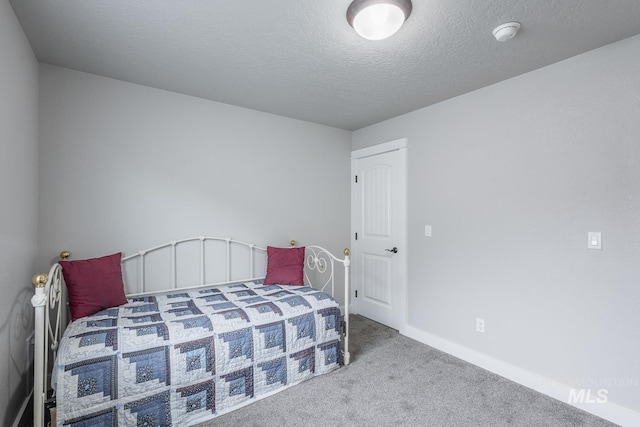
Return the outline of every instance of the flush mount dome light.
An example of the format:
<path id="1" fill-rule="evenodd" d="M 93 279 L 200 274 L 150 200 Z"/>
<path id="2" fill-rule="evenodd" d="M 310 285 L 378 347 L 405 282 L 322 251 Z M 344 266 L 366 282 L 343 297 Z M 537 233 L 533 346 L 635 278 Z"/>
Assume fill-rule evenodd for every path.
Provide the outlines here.
<path id="1" fill-rule="evenodd" d="M 500 25 L 493 30 L 493 34 L 497 41 L 507 41 L 513 38 L 521 28 L 521 23 L 513 21 L 515 22 L 510 22 Z"/>
<path id="2" fill-rule="evenodd" d="M 410 0 L 354 0 L 349 7 L 347 11 L 347 20 L 357 33 L 364 38 L 370 40 L 380 40 L 385 39 L 397 32 L 409 16 L 412 10 L 412 4 Z"/>

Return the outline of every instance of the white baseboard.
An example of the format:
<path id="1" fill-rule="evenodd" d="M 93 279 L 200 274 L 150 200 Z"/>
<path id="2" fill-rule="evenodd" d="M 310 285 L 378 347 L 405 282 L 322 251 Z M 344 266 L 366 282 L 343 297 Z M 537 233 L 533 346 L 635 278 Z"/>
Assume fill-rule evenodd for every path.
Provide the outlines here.
<path id="1" fill-rule="evenodd" d="M 508 379 L 565 403 L 622 426 L 640 426 L 640 413 L 634 411 L 608 401 L 602 402 L 571 402 L 569 396 L 573 388 L 568 385 L 561 383 L 479 352 L 433 335 L 408 325 L 400 329 L 401 334 L 430 346 Z"/>

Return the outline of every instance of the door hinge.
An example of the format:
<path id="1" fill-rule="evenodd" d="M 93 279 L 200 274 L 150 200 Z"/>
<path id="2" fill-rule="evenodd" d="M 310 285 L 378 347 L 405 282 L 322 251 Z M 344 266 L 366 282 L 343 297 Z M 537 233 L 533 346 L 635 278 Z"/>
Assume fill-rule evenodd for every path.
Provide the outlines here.
<path id="1" fill-rule="evenodd" d="M 358 240 L 358 233 L 355 233 L 355 240 Z"/>
<path id="2" fill-rule="evenodd" d="M 358 296 L 358 292 L 359 291 L 355 290 L 355 298 L 359 297 Z"/>
<path id="3" fill-rule="evenodd" d="M 355 175 L 355 183 L 358 183 L 358 177 L 359 176 Z"/>

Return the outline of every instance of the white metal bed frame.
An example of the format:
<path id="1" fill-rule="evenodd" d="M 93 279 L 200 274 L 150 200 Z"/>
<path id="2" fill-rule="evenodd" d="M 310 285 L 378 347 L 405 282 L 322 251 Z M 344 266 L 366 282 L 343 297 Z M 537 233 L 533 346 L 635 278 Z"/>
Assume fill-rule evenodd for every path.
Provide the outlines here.
<path id="1" fill-rule="evenodd" d="M 252 244 L 228 238 L 201 236 L 172 241 L 122 258 L 121 262 L 124 268 L 127 262 L 138 261 L 137 278 L 137 293 L 128 293 L 126 298 L 163 292 L 173 289 L 192 289 L 204 286 L 214 286 L 233 281 L 248 281 L 263 278 L 264 274 L 256 276 L 254 267 L 255 253 L 261 253 L 266 258 L 266 249 Z M 45 406 L 49 400 L 48 392 L 50 388 L 49 356 L 51 352 L 55 361 L 57 349 L 67 322 L 67 304 L 61 265 L 56 262 L 50 269 L 48 274 L 34 274 L 32 281 L 35 287 L 35 293 L 31 300 L 35 313 L 34 390 L 34 426 L 44 426 L 45 416 Z M 344 334 L 342 354 L 343 364 L 348 365 L 350 361 L 350 354 L 348 348 L 349 338 L 350 250 L 344 249 L 344 258 L 340 259 L 321 246 L 306 246 L 304 276 L 305 284 L 328 293 L 335 297 L 335 263 L 341 263 L 344 268 Z M 200 241 L 199 258 L 200 281 L 198 285 L 185 287 L 177 286 L 177 246 L 184 243 Z M 145 279 L 146 255 L 167 248 L 170 252 L 170 278 L 171 288 L 159 291 L 145 292 L 146 284 Z M 226 282 L 207 283 L 205 279 L 206 262 L 205 253 L 205 245 L 207 241 L 223 242 L 226 246 L 226 257 L 225 262 Z M 249 277 L 232 278 L 232 248 L 235 244 L 249 249 Z M 313 285 L 308 274 L 314 271 L 320 274 L 321 280 L 320 285 Z M 70 258 L 70 252 L 64 250 L 60 255 L 61 261 Z M 296 242 L 292 239 L 291 246 L 295 246 Z"/>

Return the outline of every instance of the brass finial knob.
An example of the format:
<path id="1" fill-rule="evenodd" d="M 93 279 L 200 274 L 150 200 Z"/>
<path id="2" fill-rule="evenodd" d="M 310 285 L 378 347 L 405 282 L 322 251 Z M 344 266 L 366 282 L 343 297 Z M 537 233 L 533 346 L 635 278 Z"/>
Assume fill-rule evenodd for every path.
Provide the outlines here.
<path id="1" fill-rule="evenodd" d="M 350 250 L 349 248 L 345 248 L 344 251 L 344 255 L 346 256 L 350 256 Z"/>
<path id="2" fill-rule="evenodd" d="M 290 242 L 290 246 L 294 247 L 295 245 L 296 247 L 297 242 L 295 240 L 291 240 Z"/>
<path id="3" fill-rule="evenodd" d="M 48 278 L 47 274 L 37 274 L 32 277 L 32 281 L 33 285 L 37 288 L 41 288 L 44 287 L 48 279 Z"/>
<path id="4" fill-rule="evenodd" d="M 70 258 L 71 254 L 69 251 L 61 251 L 59 255 L 60 259 L 65 260 L 69 258 Z"/>

